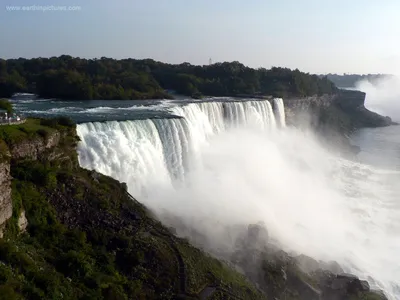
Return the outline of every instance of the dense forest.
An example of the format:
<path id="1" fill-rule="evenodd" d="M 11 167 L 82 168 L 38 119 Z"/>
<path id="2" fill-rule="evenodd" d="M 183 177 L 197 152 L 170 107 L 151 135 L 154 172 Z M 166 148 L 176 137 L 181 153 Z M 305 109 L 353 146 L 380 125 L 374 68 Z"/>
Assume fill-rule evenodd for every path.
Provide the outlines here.
<path id="1" fill-rule="evenodd" d="M 341 75 L 337 74 L 329 74 L 325 75 L 320 75 L 321 78 L 325 76 L 331 81 L 338 87 L 343 88 L 347 88 L 356 87 L 357 82 L 361 81 L 366 80 L 373 82 L 380 79 L 386 77 L 391 76 L 393 75 L 381 74 L 366 74 L 362 75 L 356 74 L 345 74 Z"/>
<path id="2" fill-rule="evenodd" d="M 185 63 L 177 65 L 162 63 L 149 59 L 143 60 L 127 59 L 119 60 L 103 57 L 99 59 L 83 59 L 64 55 L 59 57 L 26 59 L 21 58 L 17 59 L 0 60 L 0 97 L 9 97 L 16 92 L 29 92 L 37 94 L 41 97 L 65 99 L 141 99 L 172 98 L 168 91 L 192 97 L 216 96 L 267 95 L 284 97 L 329 94 L 335 93 L 337 89 L 334 84 L 325 77 L 321 77 L 286 68 L 256 69 L 249 68 L 238 62 L 226 62 L 203 66 L 198 66 Z"/>

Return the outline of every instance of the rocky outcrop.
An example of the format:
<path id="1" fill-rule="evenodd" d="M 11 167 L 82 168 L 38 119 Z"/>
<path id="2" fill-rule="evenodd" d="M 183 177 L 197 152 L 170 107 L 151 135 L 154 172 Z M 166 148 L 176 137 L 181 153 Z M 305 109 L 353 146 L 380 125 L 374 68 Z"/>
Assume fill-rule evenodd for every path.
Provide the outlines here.
<path id="1" fill-rule="evenodd" d="M 281 250 L 273 244 L 268 241 L 268 233 L 261 223 L 254 225 L 250 225 L 245 236 L 239 237 L 236 251 L 232 256 L 231 261 L 242 269 L 245 274 L 249 278 L 271 299 L 323 300 L 346 300 L 351 299 L 355 300 L 359 299 L 368 300 L 388 300 L 383 292 L 371 290 L 368 282 L 360 279 L 353 275 L 344 273 L 339 264 L 335 262 L 325 262 L 316 260 L 304 255 L 292 256 Z M 261 243 L 265 246 L 260 247 Z"/>
<path id="2" fill-rule="evenodd" d="M 21 233 L 25 232 L 28 225 L 28 221 L 25 214 L 25 210 L 22 210 L 18 219 L 18 223 L 17 223 L 19 230 Z"/>
<path id="3" fill-rule="evenodd" d="M 284 100 L 286 117 L 288 125 L 293 125 L 297 127 L 310 128 L 317 133 L 322 142 L 343 152 L 352 155 L 358 152 L 360 148 L 350 144 L 349 135 L 359 128 L 370 127 L 378 127 L 387 126 L 395 124 L 389 117 L 385 117 L 370 111 L 366 109 L 364 104 L 366 94 L 359 91 L 352 91 L 342 90 L 334 95 L 315 96 L 311 97 L 286 99 Z"/>
<path id="4" fill-rule="evenodd" d="M 0 238 L 4 237 L 3 236 L 6 222 L 10 217 L 11 219 L 13 209 L 11 195 L 11 183 L 10 168 L 10 164 L 7 160 L 0 163 Z"/>
<path id="5" fill-rule="evenodd" d="M 10 146 L 11 155 L 13 159 L 29 159 L 36 160 L 40 158 L 42 154 L 46 152 L 46 150 L 56 147 L 60 143 L 60 139 L 61 135 L 59 132 L 55 132 L 46 138 L 38 137 L 32 140 L 24 140 Z"/>
<path id="6" fill-rule="evenodd" d="M 0 238 L 3 237 L 7 221 L 12 217 L 13 211 L 11 179 L 10 171 L 14 164 L 22 160 L 37 160 L 55 165 L 73 167 L 78 166 L 76 148 L 75 150 L 77 139 L 75 129 L 73 127 L 60 130 L 52 128 L 50 133 L 44 137 L 39 134 L 33 135 L 27 135 L 24 139 L 18 138 L 13 139 L 9 137 L 6 142 L 0 138 Z M 27 226 L 27 221 L 24 210 L 16 218 L 17 225 L 22 233 Z"/>
<path id="7" fill-rule="evenodd" d="M 314 128 L 325 127 L 329 126 L 335 129 L 344 130 L 348 132 L 363 127 L 375 127 L 388 126 L 394 124 L 391 119 L 368 110 L 365 106 L 365 100 L 366 94 L 359 91 L 354 91 L 342 90 L 334 95 L 315 96 L 311 97 L 285 99 L 286 116 L 289 123 L 300 125 L 306 123 L 311 124 Z"/>
<path id="8" fill-rule="evenodd" d="M 13 207 L 11 194 L 11 190 L 10 159 L 16 160 L 17 159 L 37 159 L 46 152 L 46 150 L 56 147 L 60 142 L 60 133 L 57 132 L 45 139 L 43 138 L 37 138 L 33 140 L 24 140 L 16 144 L 6 146 L 1 150 L 7 152 L 3 157 L 2 161 L 0 164 L 0 238 L 3 237 L 7 221 L 7 220 L 11 218 L 13 213 Z M 22 233 L 27 228 L 27 220 L 24 212 L 22 212 L 18 219 L 18 225 Z M 7 160 L 3 158 L 7 156 Z"/>

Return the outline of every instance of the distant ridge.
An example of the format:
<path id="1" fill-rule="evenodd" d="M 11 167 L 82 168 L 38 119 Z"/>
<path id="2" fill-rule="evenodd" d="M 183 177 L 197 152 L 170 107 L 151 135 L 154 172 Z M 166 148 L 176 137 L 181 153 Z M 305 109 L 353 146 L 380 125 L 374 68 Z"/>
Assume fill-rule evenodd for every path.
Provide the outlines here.
<path id="1" fill-rule="evenodd" d="M 373 82 L 382 78 L 388 77 L 392 77 L 394 75 L 388 74 L 347 74 L 345 73 L 341 75 L 340 74 L 336 74 L 328 73 L 330 74 L 325 74 L 317 75 L 321 78 L 325 76 L 337 86 L 337 87 L 342 88 L 348 88 L 355 87 L 357 82 L 364 80 L 369 80 L 367 81 Z"/>

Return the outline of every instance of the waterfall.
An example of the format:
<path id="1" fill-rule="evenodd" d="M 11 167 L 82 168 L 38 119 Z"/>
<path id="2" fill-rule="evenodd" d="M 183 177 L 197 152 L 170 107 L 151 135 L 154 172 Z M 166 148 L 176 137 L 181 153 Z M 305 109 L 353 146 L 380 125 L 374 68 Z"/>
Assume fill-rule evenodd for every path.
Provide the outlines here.
<path id="1" fill-rule="evenodd" d="M 280 127 L 284 127 L 286 126 L 285 113 L 283 99 L 281 98 L 275 98 L 274 101 L 274 109 L 276 113 L 278 122 Z"/>
<path id="2" fill-rule="evenodd" d="M 173 118 L 85 123 L 77 125 L 77 131 L 81 140 L 78 147 L 79 161 L 82 167 L 100 172 L 127 184 L 129 192 L 157 214 L 162 222 L 169 226 L 172 219 L 178 220 L 177 229 L 193 228 L 207 241 L 201 245 L 211 251 L 222 249 L 227 251 L 235 249 L 236 225 L 264 222 L 272 241 L 278 241 L 283 250 L 312 257 L 317 260 L 338 262 L 347 272 L 368 280 L 372 288 L 385 290 L 390 295 L 390 299 L 400 299 L 400 266 L 396 255 L 399 251 L 400 213 L 398 202 L 400 173 L 387 172 L 370 166 L 343 159 L 321 146 L 311 133 L 290 127 L 277 130 L 285 126 L 285 112 L 282 99 L 273 99 L 273 105 L 268 101 L 197 102 L 168 108 Z M 197 238 L 188 233 L 189 239 Z M 167 214 L 173 218 L 162 218 Z"/>
<path id="3" fill-rule="evenodd" d="M 277 102 L 275 114 L 269 101 L 220 102 L 209 102 L 193 103 L 171 108 L 171 113 L 178 118 L 137 120 L 117 122 L 118 121 L 86 123 L 78 125 L 77 130 L 81 140 L 78 151 L 81 166 L 88 169 L 93 169 L 127 183 L 131 193 L 137 196 L 141 196 L 154 187 L 165 187 L 182 183 L 185 179 L 185 174 L 192 168 L 201 164 L 199 149 L 212 137 L 232 128 L 250 126 L 267 132 L 276 128 L 277 124 L 282 124 L 282 114 L 284 115 L 283 102 Z"/>

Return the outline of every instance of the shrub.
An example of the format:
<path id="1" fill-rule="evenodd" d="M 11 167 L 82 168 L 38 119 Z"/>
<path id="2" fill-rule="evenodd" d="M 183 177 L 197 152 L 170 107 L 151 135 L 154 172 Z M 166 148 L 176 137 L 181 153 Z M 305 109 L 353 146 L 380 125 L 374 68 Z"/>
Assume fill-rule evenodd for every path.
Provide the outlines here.
<path id="1" fill-rule="evenodd" d="M 73 127 L 75 125 L 73 121 L 69 117 L 61 116 L 62 117 L 58 117 L 57 120 L 58 124 L 64 126 L 69 127 Z"/>
<path id="2" fill-rule="evenodd" d="M 11 103 L 6 99 L 0 99 L 0 109 L 6 110 L 8 114 L 11 114 L 13 112 L 13 108 Z"/>
<path id="3" fill-rule="evenodd" d="M 38 134 L 44 138 L 48 138 L 49 134 L 49 132 L 47 130 L 43 129 L 38 129 L 37 131 L 37 135 Z"/>
<path id="4" fill-rule="evenodd" d="M 18 300 L 23 299 L 23 297 L 15 292 L 13 288 L 7 285 L 0 285 L 0 299 L 14 300 Z"/>
<path id="5" fill-rule="evenodd" d="M 61 116 L 56 118 L 42 119 L 40 121 L 40 125 L 49 127 L 56 128 L 59 126 L 72 127 L 75 125 L 73 121 L 69 117 Z"/>
<path id="6" fill-rule="evenodd" d="M 41 119 L 40 121 L 40 125 L 44 126 L 53 127 L 53 128 L 57 126 L 57 120 L 54 118 L 50 118 L 52 119 Z"/>
<path id="7" fill-rule="evenodd" d="M 93 266 L 94 262 L 92 258 L 88 256 L 85 253 L 72 250 L 65 254 L 61 257 L 57 264 L 60 271 L 67 276 L 73 277 L 75 276 L 80 277 L 84 277 L 90 274 L 93 270 Z"/>

